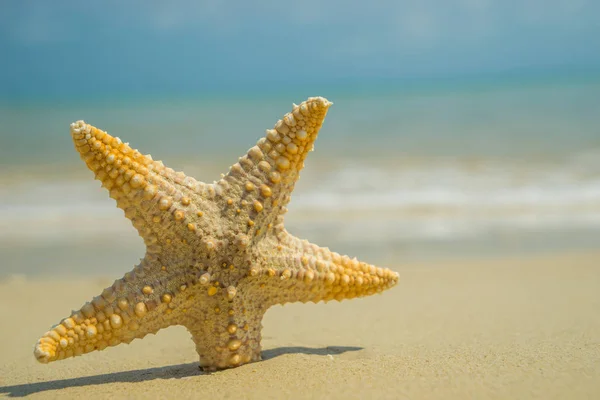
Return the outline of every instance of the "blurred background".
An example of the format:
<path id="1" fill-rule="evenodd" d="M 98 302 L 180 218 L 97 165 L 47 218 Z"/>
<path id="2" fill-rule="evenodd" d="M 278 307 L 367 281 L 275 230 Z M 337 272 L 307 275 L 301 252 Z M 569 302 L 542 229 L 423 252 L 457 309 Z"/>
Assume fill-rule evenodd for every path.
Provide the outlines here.
<path id="1" fill-rule="evenodd" d="M 213 182 L 295 103 L 319 94 L 334 102 L 290 204 L 286 225 L 292 233 L 349 255 L 392 267 L 419 260 L 496 256 L 600 247 L 600 2 L 589 0 L 386 0 L 369 2 L 329 1 L 106 1 L 102 2 L 5 0 L 0 5 L 0 224 L 1 274 L 86 274 L 119 276 L 143 256 L 143 242 L 74 151 L 68 128 L 72 121 L 83 119 L 130 143 L 133 147 L 199 179 Z"/>

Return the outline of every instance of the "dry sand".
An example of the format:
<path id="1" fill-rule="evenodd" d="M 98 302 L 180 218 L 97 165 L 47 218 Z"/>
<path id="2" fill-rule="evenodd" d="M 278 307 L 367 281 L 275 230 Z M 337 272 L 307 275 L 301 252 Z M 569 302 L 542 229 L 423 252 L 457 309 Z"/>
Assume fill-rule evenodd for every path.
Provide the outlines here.
<path id="1" fill-rule="evenodd" d="M 184 328 L 174 327 L 130 344 L 47 365 L 38 365 L 32 354 L 34 343 L 49 327 L 112 282 L 106 279 L 73 280 L 54 278 L 42 281 L 13 278 L 0 283 L 0 396 L 83 398 L 307 398 L 478 399 L 491 398 L 524 399 L 530 398 L 557 399 L 600 398 L 600 253 L 595 253 L 446 263 L 400 266 L 401 283 L 381 296 L 324 305 L 295 304 L 272 308 L 264 320 L 263 361 L 211 374 L 199 373 L 194 345 Z"/>

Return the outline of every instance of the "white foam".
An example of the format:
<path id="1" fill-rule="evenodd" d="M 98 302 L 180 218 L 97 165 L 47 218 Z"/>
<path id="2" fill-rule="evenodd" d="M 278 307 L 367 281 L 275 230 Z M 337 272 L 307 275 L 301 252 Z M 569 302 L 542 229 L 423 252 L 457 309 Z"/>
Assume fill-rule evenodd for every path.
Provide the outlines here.
<path id="1" fill-rule="evenodd" d="M 407 209 L 417 207 L 463 208 L 471 212 L 474 207 L 483 209 L 509 207 L 578 207 L 584 205 L 597 205 L 600 201 L 600 154 L 585 165 L 579 156 L 561 163 L 528 164 L 509 164 L 490 161 L 475 168 L 463 162 L 448 162 L 431 165 L 400 165 L 393 167 L 353 166 L 314 172 L 309 179 L 313 181 L 308 190 L 294 194 L 294 207 L 307 209 L 356 210 L 380 208 Z"/>
<path id="2" fill-rule="evenodd" d="M 287 221 L 302 230 L 332 231 L 340 240 L 352 241 L 356 236 L 364 240 L 399 242 L 418 239 L 429 240 L 449 240 L 480 235 L 491 235 L 497 232 L 584 229 L 600 229 L 600 153 L 592 151 L 561 160 L 517 162 L 481 160 L 475 164 L 461 160 L 443 160 L 406 163 L 356 165 L 344 164 L 309 168 L 304 172 L 298 188 L 293 195 Z M 90 180 L 38 180 L 24 183 L 0 186 L 0 240 L 69 240 L 86 236 L 122 234 L 134 237 L 131 226 L 97 182 Z"/>
<path id="3" fill-rule="evenodd" d="M 25 240 L 52 241 L 58 240 L 67 241 L 87 236 L 121 233 L 127 230 L 127 223 L 122 217 L 123 213 L 116 208 L 113 200 L 107 200 L 105 190 L 99 187 L 99 183 L 95 181 L 72 181 L 54 180 L 52 181 L 32 181 L 0 187 L 0 241 L 21 241 Z"/>

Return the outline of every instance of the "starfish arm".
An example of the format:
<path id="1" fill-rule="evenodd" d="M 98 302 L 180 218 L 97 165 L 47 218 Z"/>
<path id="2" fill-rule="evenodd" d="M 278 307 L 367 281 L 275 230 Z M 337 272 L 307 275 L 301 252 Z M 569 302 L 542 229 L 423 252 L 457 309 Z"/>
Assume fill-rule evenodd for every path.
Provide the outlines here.
<path id="1" fill-rule="evenodd" d="M 209 227 L 213 222 L 201 217 L 206 213 L 210 214 L 217 207 L 210 200 L 216 196 L 214 185 L 205 184 L 165 166 L 159 161 L 153 161 L 150 155 L 144 155 L 119 139 L 82 121 L 71 124 L 71 133 L 75 146 L 81 157 L 95 176 L 110 193 L 110 197 L 114 199 L 144 240 L 149 253 L 157 254 L 166 243 L 193 242 L 203 235 L 203 228 Z"/>
<path id="2" fill-rule="evenodd" d="M 231 204 L 231 208 L 247 215 L 247 223 L 256 230 L 266 231 L 267 225 L 274 222 L 277 216 L 285 212 L 285 206 L 290 200 L 291 195 L 307 155 L 312 149 L 329 107 L 332 103 L 321 97 L 313 97 L 298 105 L 294 105 L 293 110 L 276 123 L 273 129 L 266 130 L 266 135 L 231 167 L 229 173 L 217 184 L 224 188 L 223 196 L 238 200 L 240 204 Z"/>
<path id="3" fill-rule="evenodd" d="M 139 265 L 101 293 L 52 328 L 39 339 L 34 350 L 34 355 L 39 362 L 46 363 L 71 357 L 123 343 L 128 343 L 137 338 L 141 338 L 150 333 L 154 333 L 163 328 L 180 323 L 176 314 L 171 311 L 178 307 L 186 307 L 189 302 L 186 291 L 187 287 L 198 281 L 197 277 L 201 272 L 191 273 L 161 271 L 160 267 L 156 268 L 154 261 L 144 259 Z"/>
<path id="4" fill-rule="evenodd" d="M 288 302 L 313 302 L 348 299 L 366 296 L 381 292 L 390 288 L 397 284 L 399 277 L 398 273 L 385 268 L 378 267 L 348 257 L 299 239 L 284 231 L 276 238 L 265 238 L 262 242 L 260 251 L 263 256 L 261 265 L 251 271 L 258 280 L 268 288 L 270 304 L 284 304 Z"/>

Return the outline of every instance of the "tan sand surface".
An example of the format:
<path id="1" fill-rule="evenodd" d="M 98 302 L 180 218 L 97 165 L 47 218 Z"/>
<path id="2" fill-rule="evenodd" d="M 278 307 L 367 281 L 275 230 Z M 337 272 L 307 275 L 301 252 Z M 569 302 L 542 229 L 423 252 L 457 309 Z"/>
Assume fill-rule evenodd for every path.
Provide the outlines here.
<path id="1" fill-rule="evenodd" d="M 295 304 L 272 308 L 264 319 L 263 362 L 206 375 L 199 371 L 193 343 L 184 328 L 174 327 L 130 344 L 47 365 L 38 364 L 31 353 L 36 340 L 52 325 L 113 281 L 106 279 L 26 279 L 14 277 L 0 282 L 0 396 L 67 398 L 171 398 L 244 399 L 248 398 L 441 399 L 492 398 L 515 399 L 600 399 L 600 254 L 573 253 L 554 255 L 397 266 L 402 278 L 398 286 L 380 296 L 325 305 Z"/>

